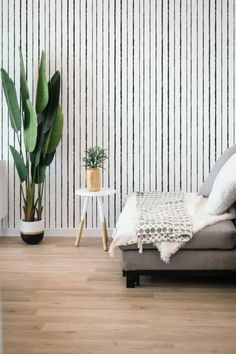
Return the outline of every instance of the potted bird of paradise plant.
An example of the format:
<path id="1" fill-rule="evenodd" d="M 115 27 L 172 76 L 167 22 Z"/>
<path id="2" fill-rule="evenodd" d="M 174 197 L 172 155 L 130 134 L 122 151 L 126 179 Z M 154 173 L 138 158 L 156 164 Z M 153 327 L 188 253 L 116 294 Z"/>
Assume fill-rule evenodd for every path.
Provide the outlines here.
<path id="1" fill-rule="evenodd" d="M 10 149 L 20 181 L 20 187 L 23 204 L 23 213 L 24 217 L 20 222 L 20 231 L 22 240 L 30 244 L 37 244 L 44 238 L 43 201 L 46 169 L 52 162 L 55 155 L 56 149 L 61 139 L 63 127 L 63 114 L 59 103 L 60 91 L 60 74 L 57 70 L 48 82 L 45 67 L 45 54 L 43 50 L 39 67 L 35 105 L 30 97 L 25 68 L 21 51 L 20 52 L 20 86 L 21 108 L 18 101 L 15 85 L 6 71 L 2 67 L 1 72 L 2 84 L 9 112 L 10 123 L 17 139 L 17 148 L 10 144 Z"/>

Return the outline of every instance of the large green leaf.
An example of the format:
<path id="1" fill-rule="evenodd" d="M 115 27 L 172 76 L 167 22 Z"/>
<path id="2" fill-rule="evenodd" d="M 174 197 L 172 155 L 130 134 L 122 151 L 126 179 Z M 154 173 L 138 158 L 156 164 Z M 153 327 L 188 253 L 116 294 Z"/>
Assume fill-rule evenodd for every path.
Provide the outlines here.
<path id="1" fill-rule="evenodd" d="M 55 151 L 51 153 L 46 155 L 44 160 L 44 164 L 47 166 L 48 166 L 52 163 L 55 153 Z"/>
<path id="2" fill-rule="evenodd" d="M 10 149 L 13 157 L 18 174 L 21 181 L 21 183 L 25 181 L 27 177 L 27 169 L 25 164 L 21 156 L 14 147 L 10 145 Z"/>
<path id="3" fill-rule="evenodd" d="M 61 139 L 63 128 L 63 113 L 61 109 L 60 105 L 58 105 L 55 116 L 54 122 L 52 127 L 50 131 L 51 132 L 50 136 L 49 145 L 48 143 L 47 153 L 51 153 L 55 151 Z"/>
<path id="4" fill-rule="evenodd" d="M 28 152 L 32 152 L 34 149 L 36 145 L 37 137 L 37 117 L 35 109 L 29 99 L 26 100 L 25 108 L 25 112 L 24 129 L 24 135 L 25 147 Z"/>
<path id="5" fill-rule="evenodd" d="M 25 110 L 25 105 L 28 98 L 29 100 L 29 93 L 28 84 L 27 82 L 25 70 L 23 58 L 21 50 L 20 51 L 20 80 L 21 98 L 23 107 Z"/>
<path id="6" fill-rule="evenodd" d="M 42 51 L 41 60 L 39 69 L 39 73 L 37 86 L 36 103 L 36 110 L 37 114 L 38 114 L 44 110 L 48 103 L 49 95 L 48 90 L 48 86 L 46 77 L 45 62 L 45 55 L 44 51 Z"/>
<path id="7" fill-rule="evenodd" d="M 35 183 L 37 184 L 44 183 L 45 179 L 46 166 L 42 165 L 40 165 L 36 168 L 35 179 Z"/>
<path id="8" fill-rule="evenodd" d="M 55 114 L 59 103 L 60 87 L 60 74 L 57 70 L 54 75 L 52 77 L 48 84 L 49 94 L 49 100 L 48 104 L 47 111 L 44 118 L 44 133 L 46 133 L 52 126 L 55 118 Z"/>
<path id="9" fill-rule="evenodd" d="M 46 108 L 44 111 L 40 112 L 37 116 L 37 120 L 38 124 L 40 124 L 44 122 L 45 120 L 46 112 Z"/>
<path id="10" fill-rule="evenodd" d="M 47 153 L 49 142 L 50 142 L 51 130 L 49 131 L 48 132 L 44 134 L 44 139 L 43 143 L 42 152 L 43 157 L 45 157 Z"/>
<path id="11" fill-rule="evenodd" d="M 32 165 L 33 163 L 36 167 L 38 166 L 40 162 L 42 149 L 44 140 L 43 127 L 43 126 L 41 123 L 38 127 L 37 141 L 36 144 L 34 151 L 30 154 L 30 158 Z"/>
<path id="12" fill-rule="evenodd" d="M 13 82 L 6 71 L 2 68 L 1 71 L 1 75 L 3 87 L 4 92 L 9 112 L 11 125 L 12 127 L 16 132 L 20 130 L 21 126 L 21 115 L 19 106 L 17 98 L 15 86 Z"/>

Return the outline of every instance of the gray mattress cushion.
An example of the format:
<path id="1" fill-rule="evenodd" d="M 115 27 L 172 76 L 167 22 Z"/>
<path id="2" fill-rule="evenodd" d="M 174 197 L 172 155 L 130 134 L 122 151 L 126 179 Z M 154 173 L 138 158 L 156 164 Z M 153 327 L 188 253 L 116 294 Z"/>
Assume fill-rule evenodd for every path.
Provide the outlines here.
<path id="1" fill-rule="evenodd" d="M 208 226 L 196 233 L 190 241 L 186 243 L 183 249 L 192 249 L 190 250 L 199 249 L 232 249 L 236 247 L 236 228 L 231 220 L 226 220 L 210 226 Z M 123 250 L 137 249 L 137 244 L 123 246 L 119 247 Z M 144 245 L 143 249 L 156 249 L 155 245 Z"/>
<path id="2" fill-rule="evenodd" d="M 160 258 L 159 253 L 155 250 L 147 250 L 141 254 L 138 252 L 133 250 L 122 252 L 123 264 L 123 269 L 126 271 L 135 271 L 140 270 L 144 271 L 149 270 L 232 270 L 236 271 L 236 249 L 232 250 L 181 250 L 172 256 L 169 264 L 164 263 Z"/>

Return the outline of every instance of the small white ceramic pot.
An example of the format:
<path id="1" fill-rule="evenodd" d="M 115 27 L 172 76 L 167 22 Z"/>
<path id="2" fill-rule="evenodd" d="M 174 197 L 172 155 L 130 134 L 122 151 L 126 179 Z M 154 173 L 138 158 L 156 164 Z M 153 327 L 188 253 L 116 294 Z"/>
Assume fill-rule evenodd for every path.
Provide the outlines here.
<path id="1" fill-rule="evenodd" d="M 37 244 L 42 241 L 42 240 L 44 236 L 44 220 L 38 220 L 30 222 L 28 221 L 20 220 L 20 229 L 21 237 L 23 241 L 29 244 Z"/>

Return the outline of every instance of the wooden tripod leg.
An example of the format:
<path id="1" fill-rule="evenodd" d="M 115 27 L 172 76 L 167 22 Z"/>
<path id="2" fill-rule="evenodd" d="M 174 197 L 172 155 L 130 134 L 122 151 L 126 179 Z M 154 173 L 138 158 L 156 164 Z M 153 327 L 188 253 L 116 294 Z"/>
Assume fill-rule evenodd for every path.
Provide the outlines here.
<path id="1" fill-rule="evenodd" d="M 100 216 L 100 220 L 102 229 L 102 233 L 103 247 L 104 251 L 107 251 L 108 249 L 108 241 L 107 228 L 105 219 L 104 214 L 102 199 L 100 196 L 97 198 L 99 211 Z"/>
<path id="2" fill-rule="evenodd" d="M 80 243 L 81 238 L 84 224 L 85 220 L 86 210 L 87 212 L 88 197 L 85 198 L 85 199 L 83 208 L 81 216 L 81 221 L 79 225 L 78 232 L 75 243 L 75 246 L 78 247 Z"/>
<path id="3" fill-rule="evenodd" d="M 103 247 L 104 251 L 107 251 L 108 249 L 108 239 L 107 228 L 105 218 L 101 225 L 102 227 L 102 231 Z"/>
<path id="4" fill-rule="evenodd" d="M 75 247 L 78 247 L 80 243 L 81 238 L 84 225 L 84 220 L 81 220 L 81 221 L 79 225 L 78 231 L 75 243 Z"/>

